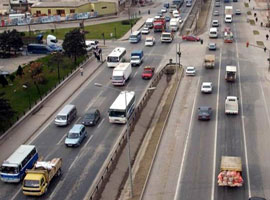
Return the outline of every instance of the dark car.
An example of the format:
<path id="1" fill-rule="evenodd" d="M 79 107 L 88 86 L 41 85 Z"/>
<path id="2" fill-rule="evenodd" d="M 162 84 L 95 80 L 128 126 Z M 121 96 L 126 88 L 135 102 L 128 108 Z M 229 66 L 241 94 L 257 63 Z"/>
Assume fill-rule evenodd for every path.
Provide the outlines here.
<path id="1" fill-rule="evenodd" d="M 97 109 L 93 108 L 87 113 L 86 113 L 82 121 L 82 124 L 86 126 L 93 126 L 97 124 L 100 119 L 100 111 Z"/>
<path id="2" fill-rule="evenodd" d="M 165 21 L 168 22 L 169 22 L 171 18 L 169 17 L 171 16 L 165 16 Z"/>
<path id="3" fill-rule="evenodd" d="M 211 118 L 212 112 L 212 108 L 208 106 L 202 106 L 198 108 L 198 119 L 201 120 L 210 120 Z"/>

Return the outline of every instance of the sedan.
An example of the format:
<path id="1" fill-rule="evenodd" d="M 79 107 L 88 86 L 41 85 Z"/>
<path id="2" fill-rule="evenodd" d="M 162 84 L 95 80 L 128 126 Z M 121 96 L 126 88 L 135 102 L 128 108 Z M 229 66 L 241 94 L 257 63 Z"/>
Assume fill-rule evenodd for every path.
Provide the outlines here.
<path id="1" fill-rule="evenodd" d="M 235 14 L 237 15 L 241 15 L 241 10 L 240 9 L 236 9 Z"/>
<path id="2" fill-rule="evenodd" d="M 196 36 L 192 35 L 186 35 L 182 36 L 183 41 L 184 40 L 191 41 L 200 41 L 200 38 Z"/>
<path id="3" fill-rule="evenodd" d="M 152 36 L 148 36 L 150 37 L 146 37 L 145 44 L 145 46 L 153 46 L 155 43 L 155 38 Z"/>
<path id="4" fill-rule="evenodd" d="M 94 108 L 93 108 L 87 113 L 86 113 L 82 121 L 82 125 L 83 124 L 86 126 L 93 126 L 97 124 L 100 119 L 100 111 L 98 109 Z"/>
<path id="5" fill-rule="evenodd" d="M 219 16 L 219 11 L 217 10 L 215 10 L 213 14 L 215 16 Z"/>
<path id="6" fill-rule="evenodd" d="M 190 66 L 186 68 L 186 76 L 195 76 L 196 74 L 196 68 L 192 66 Z"/>
<path id="7" fill-rule="evenodd" d="M 167 11 L 167 9 L 165 7 L 161 9 L 161 13 L 166 13 Z"/>
<path id="8" fill-rule="evenodd" d="M 204 93 L 212 93 L 212 82 L 203 82 L 201 86 L 201 92 Z"/>
<path id="9" fill-rule="evenodd" d="M 220 2 L 216 2 L 215 5 L 215 7 L 220 7 Z"/>
<path id="10" fill-rule="evenodd" d="M 149 34 L 150 32 L 149 28 L 145 27 L 141 30 L 142 35 L 143 34 Z"/>
<path id="11" fill-rule="evenodd" d="M 208 106 L 202 106 L 198 108 L 198 119 L 201 120 L 210 120 L 211 118 L 212 112 L 212 108 Z"/>
<path id="12" fill-rule="evenodd" d="M 216 43 L 211 42 L 211 43 L 208 44 L 208 49 L 211 50 L 216 50 Z"/>
<path id="13" fill-rule="evenodd" d="M 212 20 L 212 27 L 219 27 L 219 21 L 217 20 Z"/>
<path id="14" fill-rule="evenodd" d="M 165 16 L 165 21 L 168 22 L 170 21 L 171 17 L 169 16 Z"/>

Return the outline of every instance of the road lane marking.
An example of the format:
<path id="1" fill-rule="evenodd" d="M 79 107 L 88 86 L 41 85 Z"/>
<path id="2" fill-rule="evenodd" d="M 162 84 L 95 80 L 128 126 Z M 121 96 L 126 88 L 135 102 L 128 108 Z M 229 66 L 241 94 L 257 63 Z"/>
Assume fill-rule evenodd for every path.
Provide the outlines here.
<path id="1" fill-rule="evenodd" d="M 66 137 L 66 134 L 64 134 L 57 144 L 58 145 L 60 145 L 65 137 Z"/>
<path id="2" fill-rule="evenodd" d="M 87 146 L 92 139 L 93 137 L 93 135 L 91 135 L 89 139 L 84 146 Z"/>
<path id="3" fill-rule="evenodd" d="M 215 129 L 214 146 L 213 164 L 212 181 L 211 198 L 211 200 L 215 200 L 214 196 L 215 194 L 215 189 L 216 171 L 216 159 L 217 141 L 218 117 L 219 99 L 219 92 L 220 86 L 221 68 L 222 51 L 222 47 L 220 50 L 219 68 L 218 83 L 217 92 L 217 96 L 216 113 L 216 118 Z"/>
<path id="4" fill-rule="evenodd" d="M 104 117 L 97 127 L 98 129 L 100 127 L 103 122 L 104 122 L 105 118 Z"/>
<path id="5" fill-rule="evenodd" d="M 243 134 L 244 146 L 246 166 L 246 170 L 248 182 L 248 193 L 249 197 L 251 197 L 250 184 L 249 167 L 249 165 L 247 153 L 246 133 L 244 123 L 244 116 L 243 101 L 242 97 L 241 80 L 241 73 L 239 60 L 238 58 L 237 62 L 239 74 L 239 79 L 238 79 L 240 95 L 240 100 L 241 104 L 240 106 L 242 109 L 241 116 L 242 124 Z M 235 39 L 236 45 L 236 53 L 237 57 L 239 57 L 238 46 L 237 39 Z M 234 30 L 236 36 L 236 29 L 234 25 L 235 32 Z"/>
<path id="6" fill-rule="evenodd" d="M 176 190 L 174 198 L 174 200 L 178 200 L 180 184 L 180 181 L 182 177 L 184 161 L 186 156 L 187 148 L 188 140 L 189 142 L 190 138 L 191 133 L 190 135 L 193 120 L 192 119 L 194 115 L 195 106 L 197 101 L 198 94 L 199 92 L 198 93 L 200 82 L 200 76 L 198 82 L 197 86 L 197 90 L 196 95 L 194 99 L 192 109 L 190 121 L 189 125 L 187 138 L 186 138 L 184 146 L 184 150 L 181 162 L 180 169 L 178 177 Z"/>
<path id="7" fill-rule="evenodd" d="M 22 190 L 21 187 L 13 196 L 11 199 L 12 200 L 14 200 Z"/>
<path id="8" fill-rule="evenodd" d="M 93 98 L 86 107 L 87 108 L 83 111 L 86 113 L 89 109 L 97 100 L 98 98 L 99 100 L 99 98 L 104 91 L 105 90 L 101 90 L 96 97 Z"/>

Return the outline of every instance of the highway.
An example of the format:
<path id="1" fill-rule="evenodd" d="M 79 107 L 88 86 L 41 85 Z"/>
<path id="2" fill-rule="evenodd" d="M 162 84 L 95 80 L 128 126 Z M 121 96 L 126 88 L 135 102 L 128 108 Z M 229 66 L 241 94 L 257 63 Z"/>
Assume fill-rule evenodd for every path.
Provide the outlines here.
<path id="1" fill-rule="evenodd" d="M 126 126 L 120 125 L 110 124 L 108 120 L 107 112 L 110 106 L 119 93 L 119 90 L 132 90 L 136 91 L 136 95 L 137 103 L 147 86 L 149 81 L 142 80 L 141 75 L 144 66 L 149 65 L 158 68 L 163 66 L 168 62 L 169 58 L 174 58 L 176 57 L 165 53 L 170 51 L 173 44 L 160 44 L 160 33 L 154 33 L 151 30 L 151 35 L 154 34 L 156 41 L 155 47 L 144 47 L 144 41 L 146 36 L 142 36 L 142 41 L 137 44 L 131 44 L 127 41 L 115 41 L 108 48 L 103 51 L 103 56 L 108 55 L 114 47 L 119 46 L 127 48 L 127 58 L 129 59 L 131 51 L 143 48 L 145 56 L 142 66 L 132 68 L 133 71 L 130 79 L 126 86 L 122 87 L 113 87 L 110 79 L 113 69 L 107 67 L 105 62 L 93 76 L 65 103 L 68 104 L 74 104 L 77 108 L 77 117 L 68 127 L 57 127 L 54 123 L 54 117 L 57 113 L 45 124 L 43 129 L 27 143 L 36 145 L 40 156 L 44 156 L 44 160 L 49 160 L 55 157 L 60 157 L 63 159 L 62 176 L 54 179 L 49 188 L 47 193 L 39 199 L 82 199 L 84 198 L 118 138 Z M 83 116 L 91 107 L 98 107 L 101 113 L 101 119 L 96 127 L 87 127 L 88 135 L 80 147 L 74 148 L 67 148 L 64 143 L 65 136 L 74 123 L 80 123 Z M 8 184 L 0 182 L 0 199 L 14 199 L 18 200 L 29 199 L 36 199 L 33 197 L 27 197 L 22 194 L 21 188 L 21 184 Z M 106 87 L 100 88 L 94 86 L 94 83 L 100 83 Z M 153 9 L 151 13 L 156 13 L 162 6 Z M 187 9 L 181 14 L 185 16 Z"/>
<path id="2" fill-rule="evenodd" d="M 184 51 L 190 51 L 192 43 L 181 42 L 181 49 L 183 53 L 181 59 L 187 65 L 195 65 L 198 70 L 196 77 L 183 77 L 173 108 L 148 181 L 144 194 L 142 199 L 159 199 L 192 200 L 196 199 L 209 200 L 246 200 L 252 196 L 260 196 L 269 199 L 270 195 L 268 188 L 269 182 L 269 161 L 268 157 L 269 151 L 268 145 L 270 120 L 269 115 L 269 83 L 265 69 L 268 64 L 262 50 L 246 48 L 246 40 L 255 43 L 250 26 L 246 21 L 246 10 L 241 2 L 221 3 L 221 7 L 214 7 L 213 2 L 211 9 L 220 11 L 220 16 L 212 16 L 212 11 L 209 15 L 208 25 L 202 36 L 206 44 L 210 41 L 217 43 L 218 49 L 211 52 L 206 48 L 202 53 L 202 50 L 193 48 L 193 54 L 201 58 L 200 63 Z M 220 162 L 223 155 L 241 157 L 243 168 L 242 174 L 245 184 L 239 188 L 217 187 L 217 178 L 220 168 Z M 239 97 L 240 111 L 237 116 L 225 115 L 224 110 L 225 97 L 230 95 Z M 224 24 L 224 5 L 231 5 L 235 8 L 241 8 L 243 14 L 239 16 L 234 16 L 233 24 Z M 211 106 L 213 110 L 212 120 L 208 121 L 197 121 L 197 110 L 198 106 Z M 237 81 L 233 83 L 225 82 L 225 69 L 227 65 L 237 66 Z M 203 56 L 208 53 L 216 55 L 216 66 L 214 70 L 206 69 L 202 66 Z M 209 39 L 208 32 L 212 19 L 219 19 L 219 39 Z M 229 26 L 234 34 L 234 41 L 231 45 L 224 43 L 222 38 L 224 26 Z M 213 94 L 201 94 L 200 89 L 201 83 L 207 81 L 213 82 L 214 90 Z"/>

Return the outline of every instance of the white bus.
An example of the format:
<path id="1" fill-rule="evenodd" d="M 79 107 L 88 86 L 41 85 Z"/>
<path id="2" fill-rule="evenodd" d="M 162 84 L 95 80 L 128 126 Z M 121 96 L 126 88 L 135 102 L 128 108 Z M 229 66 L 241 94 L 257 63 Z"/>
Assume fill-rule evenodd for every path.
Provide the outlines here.
<path id="1" fill-rule="evenodd" d="M 107 57 L 107 66 L 110 67 L 116 67 L 119 63 L 123 61 L 124 58 L 126 53 L 126 49 L 123 47 L 116 47 Z"/>
<path id="2" fill-rule="evenodd" d="M 135 106 L 135 92 L 133 91 L 122 91 L 112 104 L 109 109 L 109 122 L 112 123 L 120 123 L 125 124 L 130 116 L 131 116 L 134 110 Z"/>
<path id="3" fill-rule="evenodd" d="M 8 159 L 4 161 L 0 168 L 0 172 L 1 180 L 5 182 L 20 182 L 24 176 L 27 169 L 31 169 L 34 165 L 35 163 L 38 159 L 38 153 L 35 146 L 33 145 L 21 145 Z"/>

